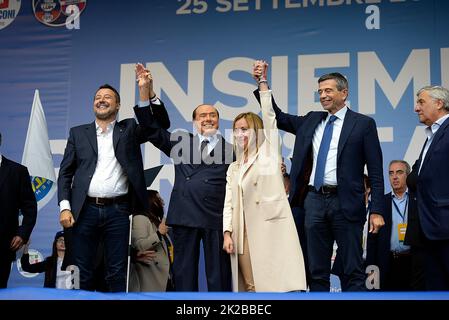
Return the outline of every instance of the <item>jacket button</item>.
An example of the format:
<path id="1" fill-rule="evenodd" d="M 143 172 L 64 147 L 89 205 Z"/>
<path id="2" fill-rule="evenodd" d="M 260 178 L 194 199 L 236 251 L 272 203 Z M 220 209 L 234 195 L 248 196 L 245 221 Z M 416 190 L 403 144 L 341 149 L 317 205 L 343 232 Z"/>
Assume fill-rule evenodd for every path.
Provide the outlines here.
<path id="1" fill-rule="evenodd" d="M 189 179 L 190 181 L 190 177 L 186 177 L 187 182 Z"/>
<path id="2" fill-rule="evenodd" d="M 208 179 L 205 179 L 204 182 L 208 182 Z"/>
<path id="3" fill-rule="evenodd" d="M 259 203 L 259 201 L 256 201 L 257 206 Z"/>
<path id="4" fill-rule="evenodd" d="M 155 265 L 158 265 L 158 262 L 156 260 Z"/>
<path id="5" fill-rule="evenodd" d="M 257 186 L 257 182 L 254 182 L 254 186 Z"/>

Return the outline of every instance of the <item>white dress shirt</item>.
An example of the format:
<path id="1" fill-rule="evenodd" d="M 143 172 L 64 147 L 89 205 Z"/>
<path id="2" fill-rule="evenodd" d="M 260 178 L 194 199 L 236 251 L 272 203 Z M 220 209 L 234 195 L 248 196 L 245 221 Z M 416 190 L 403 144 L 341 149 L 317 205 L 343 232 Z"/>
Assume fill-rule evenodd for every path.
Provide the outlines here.
<path id="1" fill-rule="evenodd" d="M 324 175 L 323 185 L 337 185 L 337 161 L 338 145 L 343 125 L 344 119 L 348 108 L 349 107 L 345 106 L 341 109 L 335 113 L 336 119 L 333 124 L 333 128 L 332 137 L 330 144 L 329 150 L 327 155 L 325 168 Z M 309 185 L 314 185 L 314 181 L 318 154 L 325 127 L 330 118 L 331 114 L 329 113 L 327 117 L 318 125 L 315 131 L 312 142 L 313 144 L 313 167 L 310 178 Z"/>
<path id="2" fill-rule="evenodd" d="M 449 113 L 436 121 L 430 127 L 426 127 L 425 129 L 425 133 L 427 137 L 427 139 L 425 147 L 422 156 L 422 158 L 418 172 L 418 174 L 420 173 L 422 165 L 425 159 L 425 157 L 436 133 L 445 120 L 449 117 Z"/>
<path id="3" fill-rule="evenodd" d="M 127 194 L 128 192 L 128 178 L 126 174 L 115 156 L 113 145 L 113 131 L 116 121 L 112 121 L 107 127 L 105 132 L 103 132 L 101 127 L 95 122 L 98 151 L 98 155 L 96 168 L 88 189 L 88 196 L 93 197 L 111 198 Z M 60 211 L 72 209 L 68 200 L 62 200 L 60 203 Z"/>

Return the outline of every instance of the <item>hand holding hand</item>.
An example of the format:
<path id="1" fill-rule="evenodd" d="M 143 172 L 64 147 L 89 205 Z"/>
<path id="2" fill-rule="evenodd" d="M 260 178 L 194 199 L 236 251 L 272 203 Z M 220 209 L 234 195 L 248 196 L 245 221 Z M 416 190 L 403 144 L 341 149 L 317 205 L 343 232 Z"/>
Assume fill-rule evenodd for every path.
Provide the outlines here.
<path id="1" fill-rule="evenodd" d="M 153 79 L 150 71 L 144 67 L 141 63 L 137 63 L 135 67 L 136 79 L 136 80 L 138 84 L 140 97 L 141 101 L 151 100 L 150 99 L 155 96 L 155 94 L 153 88 Z"/>

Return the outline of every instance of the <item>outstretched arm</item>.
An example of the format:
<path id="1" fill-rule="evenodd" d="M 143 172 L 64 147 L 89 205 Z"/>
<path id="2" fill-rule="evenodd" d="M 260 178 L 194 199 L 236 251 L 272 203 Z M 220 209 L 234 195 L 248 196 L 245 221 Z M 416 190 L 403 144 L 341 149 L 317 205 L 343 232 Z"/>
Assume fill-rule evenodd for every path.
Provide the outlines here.
<path id="1" fill-rule="evenodd" d="M 272 98 L 272 106 L 276 117 L 277 123 L 278 128 L 293 134 L 297 134 L 296 133 L 299 127 L 302 123 L 302 117 L 298 116 L 291 115 L 283 112 L 277 105 L 273 97 Z M 269 87 L 267 77 L 266 70 L 260 65 L 256 62 L 253 69 L 253 78 L 258 81 L 259 89 L 254 91 L 254 95 L 260 104 L 260 95 L 259 90 L 262 91 L 269 90 Z M 258 60 L 259 62 L 262 60 Z"/>

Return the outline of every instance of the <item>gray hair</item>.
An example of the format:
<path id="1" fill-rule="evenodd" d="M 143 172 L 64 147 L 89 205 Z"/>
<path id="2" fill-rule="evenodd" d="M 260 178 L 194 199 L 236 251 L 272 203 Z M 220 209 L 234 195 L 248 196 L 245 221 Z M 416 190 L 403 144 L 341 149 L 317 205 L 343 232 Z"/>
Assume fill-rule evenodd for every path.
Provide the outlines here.
<path id="1" fill-rule="evenodd" d="M 394 160 L 390 161 L 388 168 L 389 166 L 389 169 L 391 165 L 395 163 L 399 163 L 403 164 L 406 168 L 406 174 L 409 175 L 411 171 L 411 167 L 410 167 L 409 163 L 403 160 Z"/>
<path id="2" fill-rule="evenodd" d="M 441 100 L 443 103 L 444 109 L 449 112 L 449 90 L 441 86 L 426 86 L 422 88 L 417 92 L 417 96 L 418 96 L 424 91 L 428 92 L 429 95 L 432 99 L 437 100 Z"/>
<path id="3" fill-rule="evenodd" d="M 340 73 L 336 72 L 332 73 L 330 73 L 323 75 L 318 79 L 318 83 L 320 83 L 327 80 L 332 80 L 336 81 L 336 86 L 338 90 L 338 91 L 342 91 L 344 89 L 348 89 L 348 82 L 346 78 Z"/>

